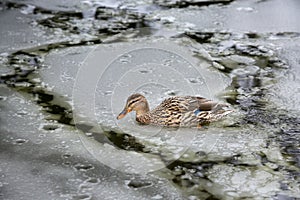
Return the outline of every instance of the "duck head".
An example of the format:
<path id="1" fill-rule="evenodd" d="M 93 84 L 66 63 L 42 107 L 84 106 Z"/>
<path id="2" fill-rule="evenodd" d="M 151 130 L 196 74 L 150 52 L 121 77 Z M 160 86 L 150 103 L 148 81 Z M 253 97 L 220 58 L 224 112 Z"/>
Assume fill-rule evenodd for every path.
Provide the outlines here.
<path id="1" fill-rule="evenodd" d="M 146 99 L 143 95 L 139 94 L 132 94 L 132 95 L 128 97 L 125 107 L 123 110 L 117 117 L 118 120 L 123 118 L 127 115 L 126 114 L 132 111 L 135 111 L 137 116 L 138 117 L 143 115 L 149 112 L 149 107 L 148 103 Z"/>

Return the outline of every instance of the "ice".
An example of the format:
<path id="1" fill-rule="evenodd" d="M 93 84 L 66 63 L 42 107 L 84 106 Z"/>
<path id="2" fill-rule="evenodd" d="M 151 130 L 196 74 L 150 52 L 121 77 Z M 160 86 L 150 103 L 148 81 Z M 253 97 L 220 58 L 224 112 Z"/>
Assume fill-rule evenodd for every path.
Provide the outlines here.
<path id="1" fill-rule="evenodd" d="M 204 29 L 213 30 L 232 30 L 236 32 L 252 31 L 262 32 L 266 33 L 271 32 L 284 32 L 288 31 L 295 32 L 299 32 L 300 28 L 299 23 L 297 23 L 296 18 L 298 12 L 299 6 L 296 1 L 292 0 L 285 1 L 285 3 L 279 0 L 273 1 L 275 2 L 265 1 L 262 3 L 254 3 L 251 1 L 235 1 L 229 6 L 217 6 L 213 5 L 206 7 L 184 9 L 184 13 L 182 8 L 177 8 L 158 10 L 152 14 L 154 18 L 168 18 L 175 17 L 176 21 L 172 23 L 172 27 L 182 27 L 183 24 L 193 24 L 193 29 L 204 30 Z M 277 15 L 280 11 L 281 15 Z M 240 23 L 245 22 L 247 23 Z"/>
<path id="2" fill-rule="evenodd" d="M 225 187 L 221 189 L 223 193 L 227 193 L 231 198 L 235 196 L 242 196 L 246 197 L 259 195 L 262 197 L 270 196 L 276 194 L 276 192 L 280 190 L 280 185 L 278 182 L 281 177 L 275 174 L 267 173 L 269 172 L 264 172 L 257 170 L 251 170 L 240 168 L 233 168 L 229 166 L 220 165 L 218 166 L 214 166 L 212 170 L 209 173 L 209 179 L 214 180 L 219 179 L 216 181 Z M 238 188 L 239 189 L 234 191 L 236 192 L 232 192 L 234 188 Z"/>
<path id="3" fill-rule="evenodd" d="M 40 124 L 51 125 L 44 119 L 38 117 L 39 107 L 34 104 L 29 102 L 21 96 L 6 88 L 1 87 L 1 93 L 5 93 L 7 97 L 6 101 L 1 100 L 1 106 L 4 106 L 5 111 L 1 113 L 1 149 L 0 153 L 1 195 L 5 195 L 5 199 L 33 199 L 37 197 L 45 199 L 62 199 L 85 198 L 99 198 L 103 195 L 108 195 L 113 199 L 125 199 L 129 197 L 132 199 L 151 199 L 153 190 L 162 192 L 164 198 L 180 198 L 180 194 L 166 182 L 166 180 L 155 178 L 155 176 L 143 177 L 136 175 L 132 175 L 111 169 L 102 164 L 90 154 L 80 142 L 79 131 L 71 127 L 60 125 L 61 129 L 55 129 L 55 135 L 51 128 L 41 129 Z M 141 185 L 143 192 L 134 189 L 119 181 L 134 178 L 137 182 L 142 183 L 146 181 L 152 185 L 145 188 Z M 22 109 L 27 109 L 32 112 L 25 117 L 14 119 L 14 112 L 20 109 L 20 104 L 15 103 L 16 98 L 28 102 L 21 105 Z M 37 143 L 42 133 L 44 140 L 43 144 Z M 13 131 L 10 127 L 14 127 Z"/>
<path id="4" fill-rule="evenodd" d="M 1 7 L 0 70 L 1 74 L 0 99 L 0 198 L 9 199 L 201 199 L 277 198 L 299 197 L 299 184 L 297 180 L 299 173 L 299 129 L 299 78 L 298 53 L 299 45 L 298 4 L 293 0 L 284 1 L 234 1 L 225 5 L 177 7 L 164 7 L 155 1 L 54 1 L 50 3 L 45 1 L 26 0 L 21 2 L 13 1 L 1 3 Z M 123 108 L 127 97 L 134 92 L 145 94 L 152 109 L 168 96 L 183 95 L 198 95 L 222 102 L 228 101 L 235 111 L 225 119 L 201 128 L 183 128 L 173 129 L 151 126 L 143 126 L 136 123 L 134 113 L 130 113 L 124 119 L 117 121 L 116 116 Z"/>

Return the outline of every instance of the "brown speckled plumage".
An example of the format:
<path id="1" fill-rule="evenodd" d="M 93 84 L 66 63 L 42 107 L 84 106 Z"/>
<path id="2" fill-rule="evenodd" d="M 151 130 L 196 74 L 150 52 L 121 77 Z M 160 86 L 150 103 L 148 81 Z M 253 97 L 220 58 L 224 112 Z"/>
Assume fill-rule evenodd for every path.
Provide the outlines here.
<path id="1" fill-rule="evenodd" d="M 127 113 L 132 111 L 136 111 L 136 119 L 139 123 L 144 124 L 153 124 L 162 126 L 175 127 L 183 126 L 187 127 L 194 126 L 199 126 L 217 120 L 231 112 L 230 110 L 226 109 L 227 105 L 217 103 L 207 99 L 201 97 L 189 96 L 183 96 L 171 97 L 166 99 L 159 105 L 154 109 L 150 111 L 148 103 L 146 99 L 143 95 L 139 94 L 132 94 L 128 99 L 125 107 L 123 111 L 119 114 L 118 119 L 123 118 Z"/>

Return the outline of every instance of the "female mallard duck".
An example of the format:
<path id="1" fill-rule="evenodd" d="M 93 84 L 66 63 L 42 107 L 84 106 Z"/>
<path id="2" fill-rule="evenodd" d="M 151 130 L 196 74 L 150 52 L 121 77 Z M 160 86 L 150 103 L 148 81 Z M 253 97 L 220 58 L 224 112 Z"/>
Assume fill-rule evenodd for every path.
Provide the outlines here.
<path id="1" fill-rule="evenodd" d="M 117 119 L 121 119 L 128 113 L 132 111 L 136 111 L 136 121 L 142 124 L 151 124 L 170 127 L 189 126 L 196 126 L 201 127 L 202 124 L 206 124 L 210 122 L 215 121 L 233 111 L 228 110 L 228 106 L 224 104 L 219 104 L 210 100 L 201 97 L 189 96 L 183 96 L 171 97 L 166 99 L 158 106 L 154 110 L 150 111 L 148 103 L 146 99 L 143 95 L 139 94 L 134 94 L 128 97 L 124 110 L 118 115 Z"/>

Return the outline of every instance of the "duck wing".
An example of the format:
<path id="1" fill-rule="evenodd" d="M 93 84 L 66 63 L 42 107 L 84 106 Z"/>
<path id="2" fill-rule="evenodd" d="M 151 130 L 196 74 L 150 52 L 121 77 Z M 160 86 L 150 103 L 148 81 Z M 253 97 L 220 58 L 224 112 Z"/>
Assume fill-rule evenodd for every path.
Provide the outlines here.
<path id="1" fill-rule="evenodd" d="M 198 97 L 188 96 L 187 99 L 187 104 L 188 106 L 187 111 L 193 111 L 197 110 L 202 111 L 212 111 L 218 104 L 218 103 L 208 99 L 202 97 Z"/>
<path id="2" fill-rule="evenodd" d="M 204 117 L 202 114 L 204 114 L 215 109 L 219 104 L 215 102 L 202 97 L 188 96 L 179 96 L 177 97 L 171 97 L 164 100 L 161 104 L 151 111 L 152 118 L 155 123 L 168 126 L 178 126 L 181 124 L 186 124 L 185 121 L 193 123 L 198 123 L 200 119 L 199 114 Z"/>
<path id="3" fill-rule="evenodd" d="M 202 97 L 188 96 L 180 96 L 176 97 L 171 97 L 164 100 L 160 105 L 155 108 L 152 112 L 160 112 L 165 111 L 169 113 L 175 112 L 176 113 L 184 113 L 190 111 L 197 111 L 195 110 L 204 111 L 211 111 L 215 109 L 226 105 L 215 102 Z"/>

